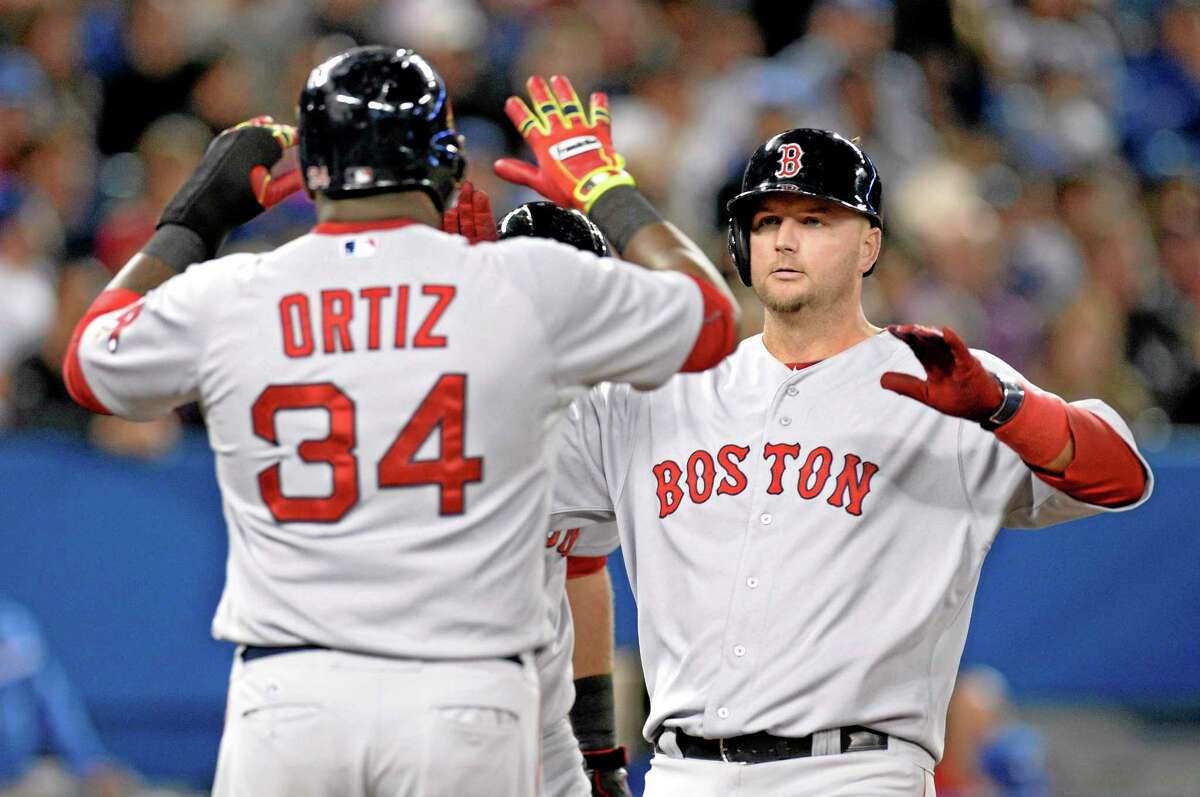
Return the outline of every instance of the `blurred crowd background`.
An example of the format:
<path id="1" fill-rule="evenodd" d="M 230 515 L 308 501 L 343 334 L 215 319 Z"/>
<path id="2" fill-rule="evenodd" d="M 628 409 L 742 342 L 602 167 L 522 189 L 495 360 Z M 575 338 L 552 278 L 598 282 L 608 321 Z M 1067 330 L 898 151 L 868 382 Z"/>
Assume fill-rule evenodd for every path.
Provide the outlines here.
<path id="1" fill-rule="evenodd" d="M 645 193 L 732 275 L 724 247 L 724 202 L 735 190 L 749 152 L 776 131 L 797 126 L 824 127 L 859 139 L 883 174 L 886 234 L 881 263 L 867 283 L 867 316 L 875 323 L 951 324 L 969 343 L 1002 356 L 1038 384 L 1067 398 L 1100 397 L 1118 409 L 1152 449 L 1200 418 L 1200 0 L 325 0 L 0 0 L 0 435 L 51 431 L 119 456 L 151 459 L 169 455 L 198 421 L 193 412 L 144 425 L 90 416 L 70 402 L 58 374 L 70 331 L 94 295 L 151 234 L 158 214 L 218 131 L 263 112 L 293 122 L 298 92 L 313 65 L 352 44 L 387 43 L 418 49 L 447 79 L 470 158 L 469 178 L 492 194 L 498 213 L 532 196 L 493 177 L 491 161 L 524 150 L 501 108 L 530 74 L 566 74 L 581 93 L 602 89 L 611 94 L 615 141 Z M 308 229 L 313 206 L 299 194 L 231 237 L 228 249 L 266 250 Z M 762 311 L 733 278 L 744 304 L 743 335 L 757 333 Z"/>
<path id="2" fill-rule="evenodd" d="M 868 287 L 868 316 L 877 323 L 908 321 L 953 325 L 969 342 L 1002 356 L 1036 382 L 1067 397 L 1100 396 L 1142 426 L 1200 421 L 1200 6 L 1193 0 L 655 0 L 196 0 L 0 0 L 0 314 L 0 429 L 51 426 L 79 431 L 110 447 L 154 451 L 172 442 L 170 428 L 127 430 L 117 423 L 91 421 L 67 402 L 55 376 L 69 330 L 101 283 L 149 237 L 158 213 L 218 131 L 260 112 L 293 121 L 298 91 L 312 65 L 353 43 L 386 42 L 414 47 L 430 58 L 448 81 L 471 159 L 470 174 L 504 209 L 527 197 L 493 178 L 490 162 L 522 148 L 501 107 L 530 74 L 566 73 L 583 92 L 602 89 L 611 93 L 615 139 L 645 193 L 728 269 L 723 246 L 723 208 L 753 147 L 778 130 L 800 125 L 830 128 L 860 139 L 883 173 L 887 237 L 882 261 Z M 300 196 L 231 239 L 230 248 L 270 248 L 311 223 L 311 205 Z M 748 301 L 744 334 L 756 332 L 760 312 Z"/>

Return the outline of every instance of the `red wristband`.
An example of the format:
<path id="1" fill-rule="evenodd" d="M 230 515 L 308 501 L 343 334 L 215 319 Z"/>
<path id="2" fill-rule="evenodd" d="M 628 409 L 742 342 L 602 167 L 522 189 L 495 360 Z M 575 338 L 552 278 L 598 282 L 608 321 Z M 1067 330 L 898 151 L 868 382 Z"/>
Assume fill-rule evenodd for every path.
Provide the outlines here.
<path id="1" fill-rule="evenodd" d="M 1063 451 L 1071 440 L 1071 430 L 1067 420 L 1067 404 L 1056 396 L 1034 390 L 1026 383 L 1024 401 L 1012 419 L 994 432 L 997 438 L 1011 448 L 1028 464 L 1036 468 L 1043 468 L 1053 462 Z"/>

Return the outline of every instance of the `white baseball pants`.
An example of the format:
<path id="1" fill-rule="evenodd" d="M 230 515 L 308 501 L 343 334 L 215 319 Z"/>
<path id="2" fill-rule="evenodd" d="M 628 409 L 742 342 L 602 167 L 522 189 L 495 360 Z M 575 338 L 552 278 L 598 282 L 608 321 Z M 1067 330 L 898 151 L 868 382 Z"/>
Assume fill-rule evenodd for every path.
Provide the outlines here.
<path id="1" fill-rule="evenodd" d="M 336 651 L 314 650 L 273 655 L 246 662 L 235 656 L 213 793 L 214 797 L 455 797 L 533 797 L 538 772 L 539 700 L 537 675 L 530 655 L 521 664 L 499 659 L 448 662 L 391 660 Z"/>
<path id="2" fill-rule="evenodd" d="M 543 728 L 541 745 L 542 751 L 540 797 L 590 797 L 592 793 L 583 769 L 584 764 L 577 740 L 567 716 Z"/>

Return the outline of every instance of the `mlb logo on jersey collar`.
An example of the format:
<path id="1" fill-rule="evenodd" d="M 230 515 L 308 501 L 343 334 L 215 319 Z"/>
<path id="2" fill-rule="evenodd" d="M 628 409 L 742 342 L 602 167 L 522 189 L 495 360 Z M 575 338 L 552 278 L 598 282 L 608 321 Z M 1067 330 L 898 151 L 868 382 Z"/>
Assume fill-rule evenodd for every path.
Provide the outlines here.
<path id="1" fill-rule="evenodd" d="M 368 237 L 354 237 L 344 241 L 342 247 L 342 253 L 344 257 L 368 257 L 373 256 L 376 250 L 376 242 L 374 238 Z"/>

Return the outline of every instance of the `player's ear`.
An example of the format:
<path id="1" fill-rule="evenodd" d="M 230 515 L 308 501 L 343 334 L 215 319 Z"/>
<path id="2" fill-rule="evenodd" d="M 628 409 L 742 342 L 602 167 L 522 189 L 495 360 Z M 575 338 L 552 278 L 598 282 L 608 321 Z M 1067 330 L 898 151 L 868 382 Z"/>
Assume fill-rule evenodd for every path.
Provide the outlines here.
<path id="1" fill-rule="evenodd" d="M 859 274 L 864 274 L 872 268 L 880 253 L 882 236 L 881 228 L 868 223 L 868 229 L 860 238 L 860 253 L 858 268 Z"/>

